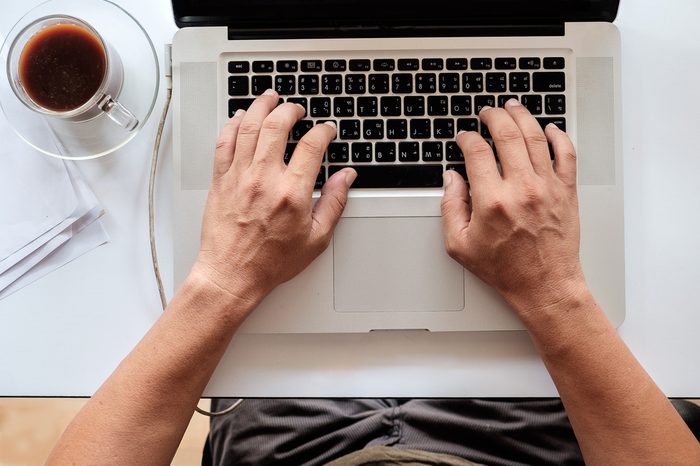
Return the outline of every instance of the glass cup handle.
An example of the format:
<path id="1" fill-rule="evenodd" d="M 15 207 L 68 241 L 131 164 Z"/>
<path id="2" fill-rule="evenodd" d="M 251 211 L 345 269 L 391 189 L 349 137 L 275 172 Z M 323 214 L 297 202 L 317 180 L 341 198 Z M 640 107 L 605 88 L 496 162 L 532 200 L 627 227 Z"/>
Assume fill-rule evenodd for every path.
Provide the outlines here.
<path id="1" fill-rule="evenodd" d="M 138 125 L 139 121 L 131 112 L 118 102 L 114 100 L 111 96 L 105 94 L 98 104 L 98 107 L 112 120 L 127 131 L 133 131 Z"/>

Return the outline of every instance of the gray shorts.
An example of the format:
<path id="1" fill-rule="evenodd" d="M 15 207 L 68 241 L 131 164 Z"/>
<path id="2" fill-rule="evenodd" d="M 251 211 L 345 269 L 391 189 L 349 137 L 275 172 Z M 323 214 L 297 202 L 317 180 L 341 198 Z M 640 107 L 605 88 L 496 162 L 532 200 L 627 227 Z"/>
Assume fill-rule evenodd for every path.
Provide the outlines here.
<path id="1" fill-rule="evenodd" d="M 366 399 L 321 400 L 311 399 L 246 399 L 232 414 L 212 419 L 203 464 L 226 465 L 263 465 L 267 464 L 306 465 L 323 464 L 356 451 L 373 446 L 383 446 L 447 454 L 488 465 L 583 464 L 581 453 L 562 404 L 558 399 L 532 400 L 432 399 L 428 400 Z M 212 401 L 212 410 L 217 411 L 227 408 L 235 400 L 218 399 Z"/>

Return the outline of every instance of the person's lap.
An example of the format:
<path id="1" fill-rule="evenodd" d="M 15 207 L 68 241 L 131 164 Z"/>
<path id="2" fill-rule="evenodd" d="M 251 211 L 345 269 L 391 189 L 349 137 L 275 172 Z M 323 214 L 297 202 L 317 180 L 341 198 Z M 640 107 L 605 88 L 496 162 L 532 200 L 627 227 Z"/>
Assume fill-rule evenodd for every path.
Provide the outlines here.
<path id="1" fill-rule="evenodd" d="M 528 464 L 583 464 L 582 455 L 560 400 L 502 400 L 462 399 L 432 400 L 357 399 L 329 400 L 303 399 L 246 399 L 232 414 L 212 419 L 208 448 L 212 464 L 258 465 L 275 463 L 301 465 L 323 464 L 356 451 L 375 446 L 383 446 L 447 454 L 479 463 L 499 465 Z M 217 411 L 230 406 L 235 400 L 214 399 L 211 408 Z"/>

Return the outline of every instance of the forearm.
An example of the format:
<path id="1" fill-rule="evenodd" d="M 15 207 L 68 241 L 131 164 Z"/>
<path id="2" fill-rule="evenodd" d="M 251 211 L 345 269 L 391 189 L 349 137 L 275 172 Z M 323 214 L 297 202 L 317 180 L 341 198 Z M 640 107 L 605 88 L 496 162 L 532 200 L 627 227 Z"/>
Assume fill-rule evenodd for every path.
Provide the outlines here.
<path id="1" fill-rule="evenodd" d="M 170 304 L 161 318 L 98 391 L 70 425 L 55 448 L 48 463 L 53 464 L 73 463 L 78 464 L 169 464 L 177 448 L 203 390 L 225 351 L 235 331 L 249 311 L 250 305 L 200 280 L 195 276 L 191 276 Z"/>
<path id="2" fill-rule="evenodd" d="M 588 290 L 583 285 L 579 291 L 571 294 L 555 305 L 538 311 L 538 316 L 524 314 L 523 318 L 561 396 L 587 463 L 596 464 L 700 464 L 700 447 L 692 434 L 665 396 L 641 366 L 618 335 Z"/>

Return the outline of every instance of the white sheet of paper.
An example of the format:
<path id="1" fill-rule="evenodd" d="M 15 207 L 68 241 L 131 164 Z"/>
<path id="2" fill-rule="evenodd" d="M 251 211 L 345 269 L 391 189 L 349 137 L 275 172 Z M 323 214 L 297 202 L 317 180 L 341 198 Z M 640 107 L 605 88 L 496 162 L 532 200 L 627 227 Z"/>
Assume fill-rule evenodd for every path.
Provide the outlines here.
<path id="1" fill-rule="evenodd" d="M 0 261 L 3 261 L 63 221 L 76 209 L 78 202 L 66 166 L 62 160 L 48 157 L 33 150 L 13 132 L 1 111 L 0 114 L 0 187 Z"/>
<path id="2" fill-rule="evenodd" d="M 104 244 L 109 241 L 109 237 L 104 228 L 100 220 L 98 219 L 87 226 L 77 233 L 69 240 L 44 259 L 38 266 L 32 269 L 11 285 L 0 292 L 0 300 L 16 292 L 53 271 L 67 264 L 88 252 Z"/>

